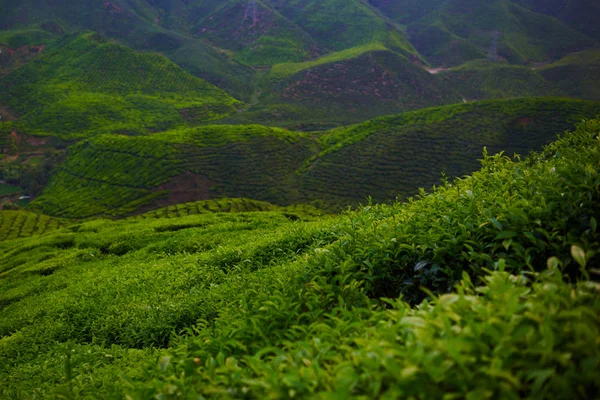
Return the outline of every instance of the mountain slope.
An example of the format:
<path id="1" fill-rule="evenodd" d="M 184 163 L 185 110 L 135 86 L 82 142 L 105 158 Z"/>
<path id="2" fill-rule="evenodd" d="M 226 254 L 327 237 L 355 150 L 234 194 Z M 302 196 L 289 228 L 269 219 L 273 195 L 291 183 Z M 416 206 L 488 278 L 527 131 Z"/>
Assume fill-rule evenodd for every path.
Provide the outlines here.
<path id="1" fill-rule="evenodd" d="M 495 32 L 497 32 L 497 53 L 493 54 L 512 63 L 521 63 L 529 61 L 540 61 L 556 59 L 569 53 L 595 46 L 597 42 L 570 28 L 560 21 L 552 17 L 536 13 L 505 0 L 495 0 L 484 2 L 472 0 L 451 0 L 442 4 L 431 13 L 408 25 L 411 41 L 423 56 L 434 65 L 455 66 L 472 59 L 485 58 L 493 45 Z"/>
<path id="2" fill-rule="evenodd" d="M 314 126 L 318 124 L 345 125 L 362 121 L 378 116 L 413 110 L 419 108 L 461 102 L 460 96 L 436 76 L 427 72 L 403 56 L 388 49 L 381 43 L 349 49 L 341 52 L 333 53 L 315 61 L 300 63 L 277 64 L 261 81 L 261 94 L 259 102 L 246 113 L 234 115 L 230 121 L 251 121 L 269 125 L 298 126 Z"/>
<path id="3" fill-rule="evenodd" d="M 544 78 L 557 86 L 570 96 L 585 99 L 596 100 L 600 100 L 600 81 L 598 78 L 600 75 L 600 49 L 597 48 L 571 54 L 556 62 L 545 66 L 539 69 L 539 74 Z"/>
<path id="4" fill-rule="evenodd" d="M 70 149 L 68 159 L 56 170 L 46 190 L 29 205 L 35 211 L 54 216 L 78 218 L 100 215 L 119 216 L 160 205 L 223 197 L 244 197 L 285 205 L 293 203 L 316 203 L 327 209 L 340 209 L 364 201 L 369 196 L 379 202 L 415 194 L 419 188 L 439 183 L 443 171 L 450 177 L 461 176 L 476 169 L 484 145 L 493 153 L 505 150 L 511 155 L 515 152 L 525 154 L 540 147 L 582 118 L 591 118 L 600 112 L 600 102 L 540 98 L 485 102 L 434 108 L 381 118 L 351 127 L 335 129 L 318 135 L 252 125 L 226 126 L 206 126 L 143 136 L 101 135 L 79 143 Z"/>
<path id="5" fill-rule="evenodd" d="M 491 155 L 504 150 L 509 157 L 516 153 L 524 155 L 550 142 L 554 136 L 571 127 L 582 118 L 592 118 L 600 112 L 600 102 L 544 98 L 496 101 L 486 101 L 421 110 L 400 115 L 380 118 L 350 127 L 336 129 L 324 134 L 321 139 L 324 149 L 319 155 L 303 166 L 302 173 L 302 191 L 309 200 L 321 199 L 325 202 L 343 207 L 347 204 L 362 202 L 369 196 L 376 202 L 393 200 L 397 197 L 404 198 L 415 194 L 420 187 L 429 187 L 439 183 L 443 172 L 447 177 L 459 177 L 476 169 L 484 145 Z"/>
<path id="6" fill-rule="evenodd" d="M 564 22 L 573 29 L 580 31 L 593 39 L 600 41 L 600 31 L 597 21 L 597 17 L 600 13 L 600 3 L 593 0 L 517 0 L 520 4 L 537 12 L 553 16 Z"/>
<path id="7" fill-rule="evenodd" d="M 554 83 L 545 79 L 542 75 L 528 67 L 512 65 L 501 63 L 489 63 L 484 61 L 476 60 L 448 70 L 439 72 L 439 76 L 447 85 L 455 90 L 465 99 L 474 100 L 501 98 L 510 98 L 536 96 L 567 96 L 567 92 L 561 89 Z M 600 97 L 592 98 L 586 97 L 591 100 L 600 100 Z M 571 75 L 572 79 L 577 75 Z"/>
<path id="8" fill-rule="evenodd" d="M 201 122 L 220 118 L 232 112 L 241 104 L 218 88 L 187 73 L 159 54 L 139 53 L 94 34 L 90 33 L 77 36 L 66 36 L 44 51 L 42 55 L 21 68 L 0 79 L 0 98 L 4 105 L 10 107 L 19 118 L 13 125 L 19 132 L 43 135 L 56 135 L 64 138 L 85 137 L 102 132 L 144 133 L 169 129 L 186 124 L 187 120 Z"/>

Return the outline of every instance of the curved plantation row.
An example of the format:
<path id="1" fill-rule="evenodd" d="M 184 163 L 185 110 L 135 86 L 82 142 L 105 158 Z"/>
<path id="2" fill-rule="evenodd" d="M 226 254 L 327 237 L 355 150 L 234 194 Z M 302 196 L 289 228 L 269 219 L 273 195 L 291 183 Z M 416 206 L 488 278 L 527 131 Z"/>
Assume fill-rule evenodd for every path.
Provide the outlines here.
<path id="1" fill-rule="evenodd" d="M 443 398 L 592 398 L 600 389 L 596 374 L 600 364 L 600 295 L 598 271 L 600 264 L 600 120 L 591 120 L 524 161 L 484 153 L 481 171 L 439 186 L 404 203 L 367 206 L 358 211 L 314 222 L 294 222 L 277 212 L 195 215 L 176 218 L 85 222 L 67 232 L 23 240 L 0 260 L 0 357 L 1 394 L 5 397 L 150 398 Z"/>
<path id="2" fill-rule="evenodd" d="M 305 219 L 311 216 L 319 216 L 323 213 L 315 208 L 308 205 L 301 205 L 299 204 L 286 207 L 282 207 L 266 202 L 243 198 L 224 198 L 218 199 L 178 204 L 153 210 L 131 218 L 139 219 L 162 218 L 175 218 L 193 215 L 220 212 L 230 213 L 274 211 L 282 212 L 289 218 L 293 220 L 300 219 L 299 214 Z"/>
<path id="3" fill-rule="evenodd" d="M 2 241 L 33 236 L 42 234 L 56 230 L 63 226 L 63 223 L 59 220 L 48 216 L 30 212 L 6 210 L 0 210 L 0 242 Z"/>

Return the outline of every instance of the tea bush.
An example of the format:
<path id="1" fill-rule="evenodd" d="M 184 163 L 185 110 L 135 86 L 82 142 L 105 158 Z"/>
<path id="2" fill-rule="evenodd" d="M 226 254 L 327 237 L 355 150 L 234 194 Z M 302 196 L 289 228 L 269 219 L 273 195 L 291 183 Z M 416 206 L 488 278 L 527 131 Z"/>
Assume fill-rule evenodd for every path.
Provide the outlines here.
<path id="1" fill-rule="evenodd" d="M 591 398 L 600 390 L 596 372 L 600 366 L 600 287 L 598 283 L 600 242 L 597 222 L 600 217 L 600 120 L 590 120 L 524 160 L 483 153 L 481 171 L 440 185 L 404 203 L 365 206 L 359 210 L 314 221 L 292 221 L 281 211 L 201 214 L 172 218 L 135 218 L 117 221 L 94 219 L 45 235 L 12 241 L 0 258 L 0 393 L 7 398 L 293 398 Z"/>

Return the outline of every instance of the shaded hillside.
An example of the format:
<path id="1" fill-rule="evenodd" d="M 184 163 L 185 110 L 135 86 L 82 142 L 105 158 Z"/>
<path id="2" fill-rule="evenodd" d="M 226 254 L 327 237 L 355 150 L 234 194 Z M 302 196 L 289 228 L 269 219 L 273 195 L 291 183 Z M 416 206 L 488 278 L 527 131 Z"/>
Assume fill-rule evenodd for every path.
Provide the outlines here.
<path id="1" fill-rule="evenodd" d="M 380 42 L 331 54 L 317 60 L 303 63 L 276 64 L 261 82 L 261 95 L 259 101 L 245 113 L 236 115 L 225 121 L 254 122 L 265 124 L 294 127 L 308 127 L 328 124 L 332 126 L 354 123 L 378 116 L 413 110 L 420 108 L 461 102 L 461 98 L 457 93 L 436 76 L 427 72 L 400 54 L 389 50 Z"/>
<path id="2" fill-rule="evenodd" d="M 515 162 L 506 157 L 484 157 L 482 170 L 430 191 L 413 202 L 365 207 L 359 211 L 314 222 L 293 221 L 281 212 L 204 214 L 174 218 L 117 221 L 89 220 L 51 234 L 1 243 L 0 283 L 0 391 L 3 398 L 183 398 L 240 397 L 255 399 L 296 397 L 302 399 L 487 397 L 592 399 L 600 390 L 597 373 L 600 362 L 600 294 L 596 280 L 600 253 L 598 177 L 600 173 L 599 121 L 590 121 L 525 161 Z"/>
<path id="3" fill-rule="evenodd" d="M 32 203 L 31 208 L 50 214 L 71 217 L 86 217 L 96 215 L 121 215 L 129 213 L 149 204 L 173 204 L 214 198 L 219 196 L 234 197 L 247 197 L 281 204 L 299 201 L 295 172 L 305 160 L 318 151 L 315 142 L 308 136 L 273 128 L 252 125 L 248 126 L 208 126 L 157 134 L 145 137 L 131 137 L 112 135 L 103 135 L 80 143 L 71 148 L 69 158 L 59 168 L 44 193 Z"/>
<path id="4" fill-rule="evenodd" d="M 188 122 L 203 122 L 218 119 L 233 112 L 241 103 L 214 86 L 189 74 L 159 54 L 139 53 L 89 32 L 83 35 L 64 37 L 45 50 L 41 55 L 23 67 L 0 79 L 0 100 L 4 106 L 9 106 L 18 120 L 12 123 L 14 128 L 22 133 L 59 136 L 64 138 L 83 137 L 106 132 L 139 134 L 170 129 L 184 125 Z"/>
<path id="5" fill-rule="evenodd" d="M 302 191 L 308 199 L 320 199 L 342 207 L 349 203 L 364 202 L 368 195 L 378 202 L 411 196 L 421 187 L 429 187 L 439 183 L 443 173 L 450 178 L 464 175 L 477 169 L 484 145 L 490 155 L 504 150 L 509 157 L 516 153 L 524 155 L 550 142 L 556 135 L 571 127 L 582 118 L 592 118 L 600 113 L 600 103 L 546 98 L 500 101 L 487 101 L 422 110 L 396 116 L 384 117 L 351 127 L 334 129 L 320 138 L 325 149 L 302 168 Z"/>
<path id="6" fill-rule="evenodd" d="M 553 83 L 570 96 L 575 97 L 593 100 L 600 100 L 600 49 L 596 48 L 572 54 L 556 62 L 543 67 L 539 69 L 539 74 L 547 80 Z"/>
<path id="7" fill-rule="evenodd" d="M 474 100 L 504 98 L 510 98 L 534 96 L 566 96 L 568 92 L 562 90 L 555 84 L 547 80 L 536 71 L 528 67 L 511 65 L 503 63 L 490 63 L 483 61 L 473 61 L 439 73 L 439 77 L 450 87 L 457 91 L 465 99 Z M 571 78 L 576 79 L 577 75 L 573 74 Z M 600 98 L 590 98 L 586 98 L 600 100 Z"/>
<path id="8" fill-rule="evenodd" d="M 600 15 L 600 3 L 594 0 L 515 0 L 515 1 L 537 12 L 547 14 L 555 17 L 564 22 L 572 28 L 579 31 L 600 42 L 600 30 L 597 16 Z"/>
<path id="9" fill-rule="evenodd" d="M 318 135 L 252 125 L 226 126 L 206 126 L 138 137 L 103 135 L 81 142 L 70 149 L 68 159 L 59 167 L 45 191 L 29 207 L 47 215 L 78 218 L 98 215 L 117 216 L 162 205 L 223 197 L 245 197 L 284 205 L 294 203 L 315 203 L 327 209 L 338 209 L 365 201 L 369 195 L 377 202 L 415 194 L 419 188 L 439 183 L 443 172 L 450 177 L 461 176 L 476 169 L 485 145 L 491 154 L 504 150 L 524 154 L 540 147 L 582 118 L 588 118 L 600 113 L 600 103 L 540 98 L 505 101 L 493 101 L 435 108 L 376 119 L 356 126 L 335 129 Z"/>
<path id="10" fill-rule="evenodd" d="M 435 65 L 453 66 L 461 64 L 468 60 L 487 57 L 493 45 L 495 32 L 498 32 L 497 48 L 493 55 L 512 63 L 523 63 L 529 61 L 540 61 L 556 59 L 570 53 L 594 46 L 596 42 L 567 26 L 562 22 L 552 17 L 536 13 L 505 0 L 495 0 L 483 2 L 472 0 L 452 0 L 445 3 L 428 15 L 409 25 L 410 39 L 418 51 L 431 63 Z"/>

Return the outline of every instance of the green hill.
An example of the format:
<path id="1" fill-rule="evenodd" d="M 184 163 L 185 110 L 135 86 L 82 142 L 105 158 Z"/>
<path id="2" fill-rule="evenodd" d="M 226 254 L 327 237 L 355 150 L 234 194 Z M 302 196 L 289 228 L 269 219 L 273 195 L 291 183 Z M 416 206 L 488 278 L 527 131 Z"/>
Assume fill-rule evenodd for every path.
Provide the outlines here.
<path id="1" fill-rule="evenodd" d="M 83 0 L 76 3 L 58 2 L 50 2 L 43 0 L 28 0 L 20 1 L 8 0 L 3 2 L 3 12 L 0 16 L 0 43 L 13 47 L 19 47 L 26 43 L 34 45 L 48 43 L 51 39 L 64 33 L 75 34 L 82 31 L 94 31 L 106 37 L 116 39 L 128 46 L 140 51 L 153 51 L 162 53 L 194 75 L 218 85 L 239 98 L 249 98 L 250 94 L 248 84 L 251 79 L 252 71 L 232 61 L 228 55 L 199 39 L 186 34 L 181 24 L 172 24 L 172 20 L 161 23 L 166 11 L 157 6 L 157 2 L 148 2 L 141 0 L 117 0 L 109 1 Z"/>
<path id="2" fill-rule="evenodd" d="M 78 218 L 99 215 L 124 215 L 154 202 L 170 204 L 223 197 L 246 197 L 281 204 L 301 201 L 296 191 L 296 171 L 305 160 L 318 151 L 317 145 L 309 135 L 289 132 L 281 129 L 253 125 L 231 126 L 224 125 L 192 128 L 145 136 L 130 137 L 119 135 L 103 135 L 81 142 L 70 149 L 68 158 L 58 169 L 44 193 L 33 202 L 31 207 L 44 213 Z"/>
<path id="3" fill-rule="evenodd" d="M 498 32 L 497 56 L 512 63 L 536 62 L 557 59 L 569 53 L 595 46 L 597 43 L 586 36 L 570 28 L 560 21 L 552 17 L 534 12 L 505 0 L 496 0 L 484 2 L 472 0 L 452 0 L 442 4 L 435 11 L 408 25 L 411 41 L 420 53 L 433 65 L 456 66 L 473 59 L 486 58 L 488 51 L 492 45 L 494 32 Z"/>
<path id="4" fill-rule="evenodd" d="M 342 208 L 346 205 L 364 201 L 367 196 L 378 202 L 411 196 L 421 188 L 439 184 L 443 172 L 448 177 L 459 177 L 476 170 L 483 146 L 487 147 L 489 154 L 505 151 L 507 155 L 519 154 L 524 155 L 550 142 L 555 135 L 569 129 L 582 118 L 592 118 L 600 114 L 600 103 L 574 100 L 542 98 L 496 101 L 485 101 L 427 109 L 394 116 L 384 117 L 346 128 L 338 128 L 326 133 L 320 138 L 323 151 L 304 165 L 302 171 L 302 191 L 309 200 L 319 199 Z"/>
<path id="5" fill-rule="evenodd" d="M 539 69 L 539 74 L 544 78 L 557 86 L 570 96 L 585 99 L 596 100 L 600 100 L 600 82 L 597 77 L 600 76 L 600 49 L 597 48 L 571 54 L 556 62 L 545 66 Z"/>
<path id="6" fill-rule="evenodd" d="M 502 63 L 489 63 L 478 59 L 462 65 L 439 73 L 439 77 L 450 87 L 457 91 L 465 99 L 474 100 L 539 96 L 566 96 L 567 92 L 561 89 L 555 84 L 547 80 L 536 71 L 528 67 L 511 65 Z M 586 98 L 592 100 L 600 100 L 600 98 Z"/>
<path id="7" fill-rule="evenodd" d="M 579 31 L 596 40 L 600 40 L 600 30 L 598 27 L 596 16 L 600 13 L 600 5 L 597 1 L 589 0 L 518 0 L 522 5 L 540 13 L 547 14 L 555 17 L 564 22 L 572 28 Z"/>
<path id="8" fill-rule="evenodd" d="M 101 135 L 82 142 L 70 148 L 68 158 L 55 172 L 47 188 L 29 207 L 44 214 L 78 219 L 98 215 L 119 216 L 155 206 L 223 197 L 245 197 L 283 205 L 295 203 L 316 203 L 328 209 L 342 209 L 349 205 L 365 201 L 368 196 L 379 202 L 412 195 L 420 188 L 439 183 L 443 171 L 450 177 L 461 176 L 475 170 L 483 147 L 487 146 L 491 154 L 504 150 L 525 154 L 546 144 L 557 134 L 571 127 L 582 118 L 590 118 L 600 113 L 600 103 L 561 99 L 538 98 L 474 103 L 434 108 L 381 118 L 351 127 L 336 129 L 319 134 L 294 132 L 254 125 L 196 127 L 146 136 Z"/>
<path id="9" fill-rule="evenodd" d="M 244 113 L 236 114 L 224 121 L 231 122 L 253 122 L 270 125 L 294 127 L 313 126 L 317 124 L 336 126 L 359 122 L 378 116 L 413 110 L 419 108 L 461 102 L 461 97 L 437 77 L 427 72 L 402 55 L 387 49 L 381 42 L 350 49 L 328 55 L 316 60 L 302 63 L 277 64 L 260 81 L 261 93 L 259 101 Z"/>
<path id="10" fill-rule="evenodd" d="M 167 59 L 157 54 L 137 52 L 91 33 L 78 36 L 66 36 L 45 50 L 42 55 L 10 74 L 0 79 L 0 97 L 3 104 L 9 106 L 20 119 L 12 125 L 22 133 L 58 136 L 64 138 L 80 138 L 102 133 L 129 133 L 142 134 L 184 126 L 189 122 L 203 122 L 221 118 L 232 112 L 242 104 L 214 86 L 187 73 Z"/>
<path id="11" fill-rule="evenodd" d="M 590 398 L 600 391 L 596 373 L 600 365 L 599 326 L 600 296 L 596 279 L 600 253 L 598 184 L 600 152 L 598 142 L 599 120 L 587 122 L 542 151 L 523 161 L 484 155 L 481 171 L 442 185 L 410 202 L 368 207 L 337 217 L 311 222 L 293 221 L 278 212 L 204 214 L 167 219 L 157 218 L 119 221 L 91 220 L 51 234 L 1 243 L 0 264 L 0 394 L 6 398 L 215 398 L 373 398 L 510 397 L 539 398 Z"/>

